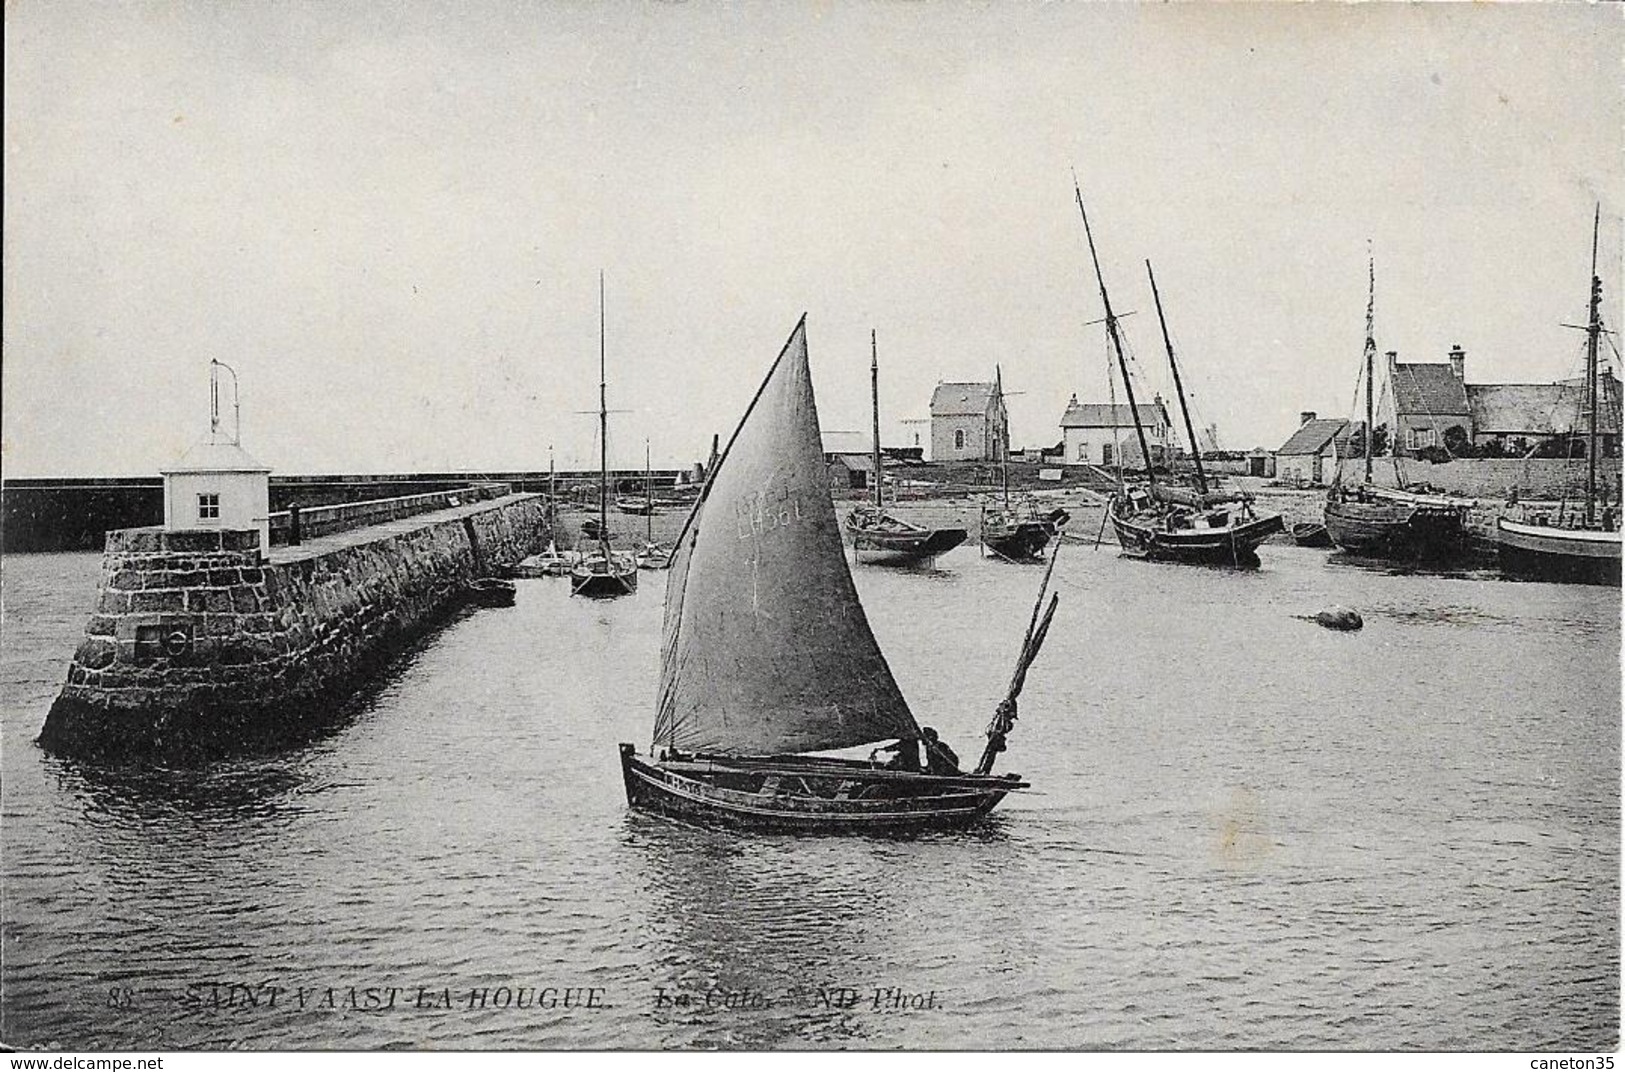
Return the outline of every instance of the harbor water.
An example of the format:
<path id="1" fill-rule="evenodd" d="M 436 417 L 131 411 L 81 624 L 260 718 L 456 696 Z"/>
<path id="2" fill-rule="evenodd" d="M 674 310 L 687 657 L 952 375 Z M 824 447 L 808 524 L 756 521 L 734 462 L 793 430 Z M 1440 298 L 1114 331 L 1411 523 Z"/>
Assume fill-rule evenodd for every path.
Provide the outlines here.
<path id="1" fill-rule="evenodd" d="M 1394 572 L 1291 546 L 1265 546 L 1255 572 L 1154 565 L 1068 544 L 1055 572 L 1062 602 L 1001 765 L 1033 783 L 972 832 L 904 838 L 771 836 L 696 829 L 627 811 L 615 745 L 649 745 L 665 575 L 646 573 L 636 596 L 607 603 L 570 598 L 567 581 L 521 581 L 516 607 L 471 611 L 425 639 L 321 741 L 289 753 L 188 769 L 88 767 L 46 756 L 33 744 L 86 621 L 100 568 L 97 555 L 17 555 L 2 562 L 3 1042 L 30 1048 L 905 1048 L 1605 1050 L 1619 1043 L 1620 593 L 1616 590 Z M 872 625 L 915 712 L 972 763 L 1010 672 L 1043 570 L 981 558 L 967 545 L 929 571 L 856 570 Z M 1338 603 L 1361 611 L 1363 632 L 1331 633 L 1302 618 Z"/>

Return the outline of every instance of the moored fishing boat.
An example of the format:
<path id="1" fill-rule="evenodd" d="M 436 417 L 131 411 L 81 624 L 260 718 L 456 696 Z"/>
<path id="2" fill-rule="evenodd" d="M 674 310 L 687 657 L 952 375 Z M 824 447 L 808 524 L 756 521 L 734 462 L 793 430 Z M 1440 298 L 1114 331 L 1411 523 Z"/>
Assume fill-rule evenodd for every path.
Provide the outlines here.
<path id="1" fill-rule="evenodd" d="M 969 532 L 962 528 L 925 528 L 902 519 L 885 510 L 883 492 L 883 469 L 879 430 L 878 363 L 874 331 L 871 335 L 872 352 L 871 371 L 873 426 L 873 464 L 874 472 L 873 503 L 855 507 L 847 514 L 846 525 L 857 561 L 891 565 L 930 565 L 940 555 L 966 541 Z"/>
<path id="2" fill-rule="evenodd" d="M 1323 516 L 1328 537 L 1336 547 L 1355 555 L 1393 559 L 1445 562 L 1458 558 L 1469 550 L 1468 514 L 1473 502 L 1379 485 L 1373 480 L 1372 460 L 1375 450 L 1374 368 L 1376 349 L 1374 334 L 1374 261 L 1368 263 L 1368 300 L 1363 371 L 1366 407 L 1363 438 L 1364 476 L 1359 484 L 1344 483 L 1341 458 L 1327 496 Z"/>
<path id="3" fill-rule="evenodd" d="M 981 819 L 1010 792 L 1028 787 L 1018 776 L 990 774 L 1016 718 L 1016 699 L 1052 620 L 1058 598 L 1043 606 L 1047 571 L 1010 685 L 989 726 L 981 760 L 971 773 L 958 770 L 956 756 L 914 719 L 872 634 L 847 565 L 824 465 L 808 365 L 804 317 L 775 361 L 706 483 L 680 537 L 668 579 L 657 710 L 650 756 L 640 756 L 631 743 L 619 746 L 624 786 L 630 807 L 693 821 L 734 827 L 835 833 L 956 828 Z M 811 755 L 884 742 L 897 757 L 889 763 Z"/>
<path id="4" fill-rule="evenodd" d="M 1256 548 L 1272 535 L 1285 531 L 1281 515 L 1257 512 L 1251 493 L 1210 491 L 1172 346 L 1150 262 L 1146 262 L 1167 353 L 1195 465 L 1196 488 L 1185 488 L 1158 481 L 1135 395 L 1117 317 L 1112 308 L 1081 195 L 1075 183 L 1075 191 L 1105 312 L 1105 322 L 1127 397 L 1146 470 L 1144 485 L 1125 486 L 1109 502 L 1107 514 L 1123 554 L 1152 560 L 1241 567 L 1258 565 Z"/>
<path id="5" fill-rule="evenodd" d="M 638 577 L 637 563 L 633 555 L 612 546 L 607 519 L 608 496 L 607 435 L 607 382 L 605 360 L 603 275 L 600 279 L 600 436 L 599 514 L 593 534 L 587 534 L 587 526 L 583 524 L 583 539 L 576 549 L 577 557 L 570 570 L 571 594 L 599 598 L 611 598 L 636 592 Z"/>
<path id="6" fill-rule="evenodd" d="M 1043 513 L 1029 497 L 1012 499 L 1009 483 L 1008 444 L 1003 435 L 994 443 L 999 459 L 1001 498 L 996 504 L 983 503 L 980 514 L 979 538 L 984 550 L 996 557 L 1015 562 L 1030 562 L 1040 560 L 1049 541 L 1057 537 L 1070 516 L 1066 509 L 1058 507 Z M 1002 370 L 996 369 L 996 393 L 1002 398 Z"/>
<path id="7" fill-rule="evenodd" d="M 1514 578 L 1621 586 L 1621 537 L 1617 509 L 1599 508 L 1598 456 L 1599 444 L 1599 411 L 1604 401 L 1599 388 L 1599 341 L 1603 331 L 1600 312 L 1602 283 L 1596 268 L 1600 205 L 1594 221 L 1586 352 L 1587 472 L 1584 511 L 1545 511 L 1519 520 L 1504 516 L 1498 519 L 1496 535 L 1499 563 L 1503 573 Z"/>

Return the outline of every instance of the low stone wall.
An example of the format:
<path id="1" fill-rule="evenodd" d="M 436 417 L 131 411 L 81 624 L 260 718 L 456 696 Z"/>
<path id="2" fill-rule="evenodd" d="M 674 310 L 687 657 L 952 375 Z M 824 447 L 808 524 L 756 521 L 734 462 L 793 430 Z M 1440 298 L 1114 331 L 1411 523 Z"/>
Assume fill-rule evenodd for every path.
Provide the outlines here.
<path id="1" fill-rule="evenodd" d="M 1584 459 L 1458 459 L 1436 464 L 1409 458 L 1397 460 L 1390 458 L 1377 458 L 1372 461 L 1375 482 L 1390 486 L 1408 485 L 1426 483 L 1454 495 L 1503 501 L 1514 495 L 1523 500 L 1546 501 L 1584 496 L 1588 468 Z M 1620 475 L 1620 459 L 1598 457 L 1598 485 L 1608 488 L 1609 500 L 1617 499 Z M 1356 458 L 1343 461 L 1343 474 L 1346 481 L 1363 480 L 1364 460 Z"/>
<path id="2" fill-rule="evenodd" d="M 507 484 L 482 484 L 411 495 L 302 508 L 300 512 L 300 535 L 301 541 L 479 501 L 501 498 L 512 492 Z M 285 509 L 268 515 L 272 545 L 287 545 L 291 540 L 292 512 Z"/>
<path id="3" fill-rule="evenodd" d="M 263 563 L 256 531 L 134 529 L 108 533 L 97 603 L 60 695 L 47 717 L 39 743 L 58 753 L 95 756 L 155 752 L 185 756 L 222 754 L 289 744 L 329 725 L 349 696 L 407 644 L 463 604 L 469 582 L 536 552 L 548 539 L 544 498 L 523 494 L 445 512 L 404 531 L 380 531 L 375 538 L 279 550 Z"/>

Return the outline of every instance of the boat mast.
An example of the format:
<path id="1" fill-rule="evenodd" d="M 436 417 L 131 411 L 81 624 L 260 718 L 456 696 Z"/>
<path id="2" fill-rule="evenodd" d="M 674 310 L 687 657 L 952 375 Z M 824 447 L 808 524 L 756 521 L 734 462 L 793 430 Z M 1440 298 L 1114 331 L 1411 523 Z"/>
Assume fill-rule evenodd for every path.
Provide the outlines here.
<path id="1" fill-rule="evenodd" d="M 1198 488 L 1203 495 L 1207 493 L 1208 487 L 1200 456 L 1200 450 L 1192 424 L 1182 385 L 1179 371 L 1172 347 L 1151 263 L 1148 259 L 1146 264 L 1168 357 L 1172 372 L 1177 395 L 1195 463 Z"/>
<path id="2" fill-rule="evenodd" d="M 1601 282 L 1596 269 L 1600 203 L 1594 216 L 1594 222 L 1588 328 L 1587 333 L 1587 390 L 1589 405 L 1589 419 L 1587 452 L 1588 462 L 1586 518 L 1588 528 L 1595 523 L 1598 395 L 1598 349 L 1601 330 L 1600 321 Z"/>
<path id="3" fill-rule="evenodd" d="M 1376 347 L 1374 336 L 1374 257 L 1368 257 L 1368 305 L 1366 319 L 1366 333 L 1364 347 L 1366 402 L 1366 416 L 1364 442 L 1364 472 L 1366 485 L 1372 484 L 1374 441 L 1374 387 L 1373 382 Z"/>
<path id="4" fill-rule="evenodd" d="M 647 524 L 646 543 L 653 545 L 652 532 L 652 515 L 653 511 L 652 494 L 652 474 L 649 441 L 646 437 L 646 472 L 645 495 L 645 505 L 648 509 L 646 516 Z"/>
<path id="5" fill-rule="evenodd" d="M 605 351 L 604 275 L 601 270 L 600 277 L 600 447 L 601 456 L 600 475 L 600 541 L 607 563 L 609 552 L 607 514 L 607 405 Z"/>
<path id="6" fill-rule="evenodd" d="M 1125 385 L 1129 405 L 1146 468 L 1147 482 L 1150 487 L 1155 487 L 1154 469 L 1144 429 L 1139 416 L 1121 339 L 1118 321 L 1111 307 L 1080 191 L 1075 179 L 1075 195 L 1082 217 L 1105 312 L 1105 321 Z M 1116 418 L 1113 413 L 1114 426 Z"/>
<path id="7" fill-rule="evenodd" d="M 882 508 L 882 459 L 879 427 L 878 368 L 876 334 L 873 328 L 871 334 L 872 357 L 871 362 L 872 412 L 874 486 L 874 504 L 877 509 Z"/>
<path id="8" fill-rule="evenodd" d="M 1008 432 L 1006 427 L 1001 436 L 996 428 L 995 437 L 995 448 L 999 455 L 1003 503 L 1007 515 L 1010 508 L 1008 473 Z M 996 363 L 996 375 L 995 394 L 999 399 L 1002 407 L 1002 370 Z"/>

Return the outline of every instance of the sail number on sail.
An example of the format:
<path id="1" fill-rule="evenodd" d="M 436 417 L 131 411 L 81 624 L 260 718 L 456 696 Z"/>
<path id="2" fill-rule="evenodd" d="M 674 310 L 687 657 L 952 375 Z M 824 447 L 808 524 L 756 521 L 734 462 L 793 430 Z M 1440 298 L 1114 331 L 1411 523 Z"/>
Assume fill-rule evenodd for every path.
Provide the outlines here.
<path id="1" fill-rule="evenodd" d="M 774 490 L 743 496 L 736 505 L 736 529 L 739 540 L 758 538 L 775 529 L 786 527 L 803 518 L 800 496 L 787 485 Z"/>

